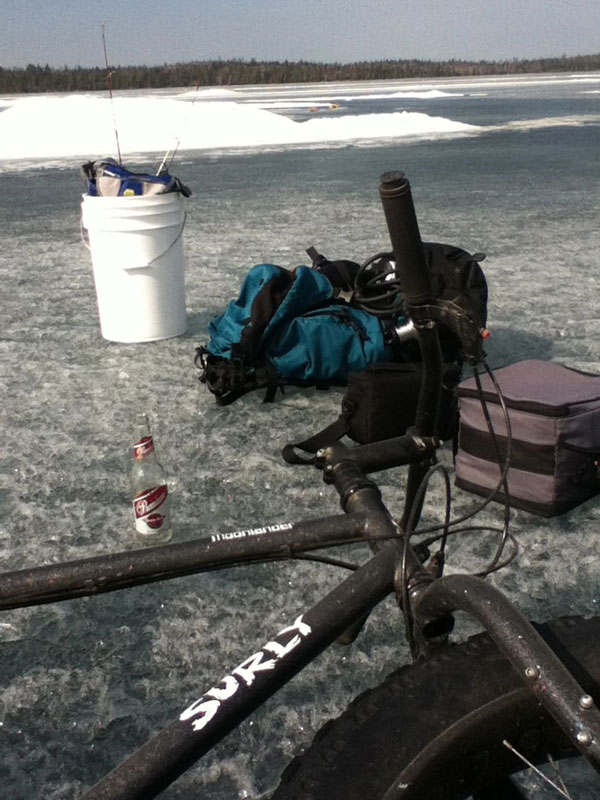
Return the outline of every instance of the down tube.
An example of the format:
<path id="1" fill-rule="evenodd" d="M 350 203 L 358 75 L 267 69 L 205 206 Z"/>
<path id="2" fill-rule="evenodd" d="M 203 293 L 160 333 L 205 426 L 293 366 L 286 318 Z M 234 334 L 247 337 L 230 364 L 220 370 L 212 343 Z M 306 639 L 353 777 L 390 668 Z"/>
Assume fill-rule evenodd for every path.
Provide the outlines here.
<path id="1" fill-rule="evenodd" d="M 310 610 L 300 615 L 261 648 L 255 652 L 185 709 L 176 720 L 144 745 L 85 794 L 82 800 L 150 800 L 160 793 L 251 713 L 352 625 L 392 591 L 398 552 L 397 542 L 387 542 L 380 551 Z"/>

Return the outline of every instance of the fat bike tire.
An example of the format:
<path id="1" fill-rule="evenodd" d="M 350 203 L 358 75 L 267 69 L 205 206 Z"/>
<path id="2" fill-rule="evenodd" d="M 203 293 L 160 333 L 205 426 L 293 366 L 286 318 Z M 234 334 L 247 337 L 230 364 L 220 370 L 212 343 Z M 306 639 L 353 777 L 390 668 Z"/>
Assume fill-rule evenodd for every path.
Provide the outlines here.
<path id="1" fill-rule="evenodd" d="M 290 763 L 270 800 L 425 800 L 457 800 L 461 798 L 499 798 L 507 800 L 526 796 L 514 788 L 510 775 L 523 769 L 523 764 L 502 742 L 506 740 L 535 765 L 575 755 L 574 748 L 487 635 L 480 634 L 463 643 L 452 646 L 429 661 L 406 666 L 391 674 L 381 685 L 359 696 L 339 718 L 325 724 L 310 747 Z M 600 617 L 570 617 L 535 626 L 575 676 L 584 690 L 600 704 Z"/>

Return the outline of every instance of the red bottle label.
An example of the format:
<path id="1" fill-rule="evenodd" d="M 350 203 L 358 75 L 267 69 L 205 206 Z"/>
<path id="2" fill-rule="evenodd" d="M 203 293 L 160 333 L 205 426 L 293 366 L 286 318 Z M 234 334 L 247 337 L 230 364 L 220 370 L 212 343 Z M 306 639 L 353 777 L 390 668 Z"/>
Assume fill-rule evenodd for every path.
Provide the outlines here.
<path id="1" fill-rule="evenodd" d="M 154 451 L 154 447 L 153 440 L 152 436 L 145 436 L 138 442 L 134 445 L 133 450 L 133 455 L 135 460 L 139 460 L 143 458 Z"/>
<path id="2" fill-rule="evenodd" d="M 170 525 L 170 519 L 168 499 L 168 491 L 166 485 L 162 485 L 142 493 L 134 498 L 133 503 L 136 522 L 136 529 L 141 533 L 150 533 L 155 532 L 166 525 Z"/>

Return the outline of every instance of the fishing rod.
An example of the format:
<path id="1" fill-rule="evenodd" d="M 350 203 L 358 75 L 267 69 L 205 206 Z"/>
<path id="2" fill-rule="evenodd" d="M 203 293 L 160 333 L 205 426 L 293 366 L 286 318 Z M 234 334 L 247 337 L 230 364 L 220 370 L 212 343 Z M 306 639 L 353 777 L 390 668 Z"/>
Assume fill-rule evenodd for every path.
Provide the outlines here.
<path id="1" fill-rule="evenodd" d="M 176 138 L 174 148 L 167 149 L 167 150 L 158 168 L 156 175 L 160 175 L 164 172 L 168 173 L 172 163 L 178 151 L 180 145 L 182 133 L 180 133 Z M 193 97 L 189 107 L 189 109 L 183 123 L 182 130 L 186 127 L 189 122 L 192 110 L 198 96 L 200 85 L 200 81 L 198 81 L 194 91 Z"/>
<path id="2" fill-rule="evenodd" d="M 107 52 L 105 33 L 105 26 L 102 22 L 101 27 L 105 64 L 106 68 L 107 82 L 108 89 L 111 106 L 118 158 L 119 165 L 122 166 L 122 161 L 116 117 L 112 91 L 111 78 L 112 73 L 109 66 Z"/>

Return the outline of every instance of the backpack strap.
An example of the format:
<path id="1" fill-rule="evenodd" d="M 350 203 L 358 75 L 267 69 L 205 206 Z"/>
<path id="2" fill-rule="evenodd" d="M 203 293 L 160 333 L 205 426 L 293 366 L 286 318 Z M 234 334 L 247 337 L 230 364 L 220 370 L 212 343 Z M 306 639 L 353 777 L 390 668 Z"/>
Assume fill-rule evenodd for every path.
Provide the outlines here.
<path id="1" fill-rule="evenodd" d="M 311 246 L 306 251 L 312 261 L 312 268 L 322 273 L 328 278 L 337 294 L 340 292 L 350 292 L 354 290 L 356 277 L 360 269 L 360 264 L 349 260 L 339 260 L 331 261 L 317 251 L 315 247 Z"/>
<path id="2" fill-rule="evenodd" d="M 263 399 L 263 403 L 270 403 L 274 402 L 279 387 L 283 395 L 284 389 L 280 376 L 272 366 L 265 361 L 261 366 L 255 369 L 255 388 L 266 387 L 265 395 Z"/>
<path id="3" fill-rule="evenodd" d="M 257 387 L 240 359 L 225 359 L 211 354 L 204 346 L 196 348 L 195 363 L 201 373 L 199 377 L 200 382 L 205 384 L 211 393 L 215 395 L 215 399 L 218 405 L 228 405 L 247 392 Z"/>
<path id="4" fill-rule="evenodd" d="M 296 277 L 294 273 L 281 267 L 270 266 L 277 271 L 271 275 L 270 279 L 261 281 L 260 289 L 255 295 L 251 305 L 248 323 L 242 329 L 238 346 L 240 355 L 247 364 L 255 364 L 261 359 L 262 351 L 261 340 L 277 311 L 290 291 L 295 282 Z"/>
<path id="5" fill-rule="evenodd" d="M 342 438 L 349 430 L 349 411 L 342 411 L 338 419 L 316 434 L 306 440 L 299 442 L 287 444 L 282 450 L 282 456 L 285 461 L 290 464 L 299 464 L 310 465 L 315 463 L 315 456 L 316 452 L 329 444 Z M 297 449 L 303 451 L 308 457 L 297 452 Z"/>
<path id="6" fill-rule="evenodd" d="M 215 395 L 215 399 L 218 405 L 224 406 L 230 404 L 243 395 L 256 389 L 267 388 L 263 402 L 273 402 L 279 388 L 283 392 L 281 378 L 273 367 L 266 362 L 249 370 L 242 359 L 238 357 L 228 359 L 213 355 L 204 346 L 196 347 L 195 363 L 201 373 L 199 377 L 200 382 L 205 384 L 211 393 Z"/>

